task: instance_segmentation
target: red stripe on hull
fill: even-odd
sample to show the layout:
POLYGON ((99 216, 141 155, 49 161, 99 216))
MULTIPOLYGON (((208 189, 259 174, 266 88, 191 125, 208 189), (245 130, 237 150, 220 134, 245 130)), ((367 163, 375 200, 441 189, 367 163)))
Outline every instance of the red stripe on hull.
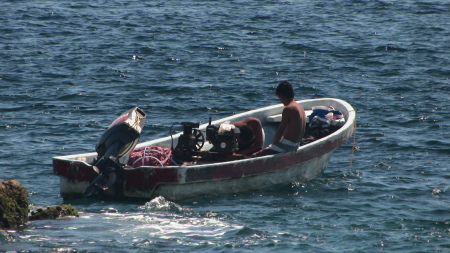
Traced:
POLYGON ((91 166, 86 165, 85 163, 79 162, 71 162, 62 160, 58 160, 54 159, 53 162, 53 171, 55 175, 61 176, 69 180, 82 182, 83 181, 89 181, 93 171, 91 166))
POLYGON ((159 183, 178 183, 178 174, 177 169, 161 168, 143 168, 141 169, 126 170, 125 175, 126 178, 125 189, 127 191, 133 192, 137 190, 140 191, 150 191, 154 189, 159 183))

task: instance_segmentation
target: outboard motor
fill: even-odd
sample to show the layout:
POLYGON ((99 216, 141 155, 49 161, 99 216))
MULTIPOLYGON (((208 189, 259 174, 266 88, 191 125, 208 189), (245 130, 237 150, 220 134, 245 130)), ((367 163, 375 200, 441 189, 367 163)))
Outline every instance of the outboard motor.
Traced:
POLYGON ((123 174, 123 165, 119 164, 119 159, 129 154, 135 147, 138 142, 145 123, 146 116, 142 109, 135 107, 120 115, 108 128, 101 136, 96 146, 96 151, 98 155, 93 165, 94 170, 99 174, 97 176, 84 191, 83 196, 87 197, 91 195, 99 188, 107 188, 114 184, 118 174, 123 174))

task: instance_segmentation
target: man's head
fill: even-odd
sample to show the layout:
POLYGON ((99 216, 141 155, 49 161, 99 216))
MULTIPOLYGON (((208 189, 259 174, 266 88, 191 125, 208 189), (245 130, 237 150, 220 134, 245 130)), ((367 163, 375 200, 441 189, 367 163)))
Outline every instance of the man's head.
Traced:
POLYGON ((283 81, 281 82, 280 82, 276 90, 276 94, 278 97, 282 97, 288 99, 288 100, 292 100, 294 97, 294 93, 293 86, 287 81, 283 81))
POLYGON ((243 143, 247 143, 251 141, 254 137, 254 134, 251 128, 247 125, 243 125, 239 127, 240 132, 239 137, 239 138, 243 143))

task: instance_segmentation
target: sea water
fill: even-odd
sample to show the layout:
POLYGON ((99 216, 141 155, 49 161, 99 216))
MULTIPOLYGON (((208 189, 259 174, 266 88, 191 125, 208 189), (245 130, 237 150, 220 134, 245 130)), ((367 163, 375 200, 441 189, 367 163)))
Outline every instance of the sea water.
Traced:
POLYGON ((450 252, 450 192, 449 188, 450 124, 450 2, 443 0, 394 1, 385 0, 221 1, 102 1, 39 1, 22 0, 0 2, 0 180, 19 180, 27 189, 30 202, 38 207, 65 203, 59 194, 59 178, 52 173, 52 156, 94 151, 96 142, 111 122, 124 111, 134 106, 140 107, 148 114, 141 141, 167 136, 172 123, 184 121, 206 123, 210 116, 214 119, 278 103, 274 90, 280 81, 288 80, 295 86, 295 99, 335 97, 348 101, 357 111, 357 135, 333 153, 329 166, 322 176, 310 182, 298 182, 253 192, 215 196, 204 196, 173 202, 161 198, 135 203, 81 199, 68 202, 80 211, 80 217, 28 222, 22 229, 3 231, 0 235, 0 251, 59 252, 402 252, 450 252))

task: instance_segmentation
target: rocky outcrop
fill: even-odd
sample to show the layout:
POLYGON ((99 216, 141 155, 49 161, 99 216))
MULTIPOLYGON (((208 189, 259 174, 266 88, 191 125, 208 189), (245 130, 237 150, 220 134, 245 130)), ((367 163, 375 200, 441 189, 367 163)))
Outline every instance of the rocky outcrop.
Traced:
POLYGON ((68 204, 58 205, 60 206, 42 207, 29 206, 28 196, 25 188, 16 180, 9 180, 7 181, 0 181, 0 229, 14 229, 26 224, 30 220, 53 219, 68 216, 79 216, 78 212, 75 208, 68 204), (33 209, 30 214, 29 208, 33 209))
POLYGON ((9 229, 16 228, 27 223, 28 219, 29 208, 28 197, 26 190, 18 181, 14 180, 10 180, 6 181, 0 181, 0 229, 9 229))
POLYGON ((29 215, 29 220, 53 219, 68 216, 74 216, 79 217, 78 211, 75 208, 68 204, 63 204, 63 205, 48 207, 46 209, 42 208, 38 208, 34 211, 35 210, 32 211, 30 217, 29 215))

